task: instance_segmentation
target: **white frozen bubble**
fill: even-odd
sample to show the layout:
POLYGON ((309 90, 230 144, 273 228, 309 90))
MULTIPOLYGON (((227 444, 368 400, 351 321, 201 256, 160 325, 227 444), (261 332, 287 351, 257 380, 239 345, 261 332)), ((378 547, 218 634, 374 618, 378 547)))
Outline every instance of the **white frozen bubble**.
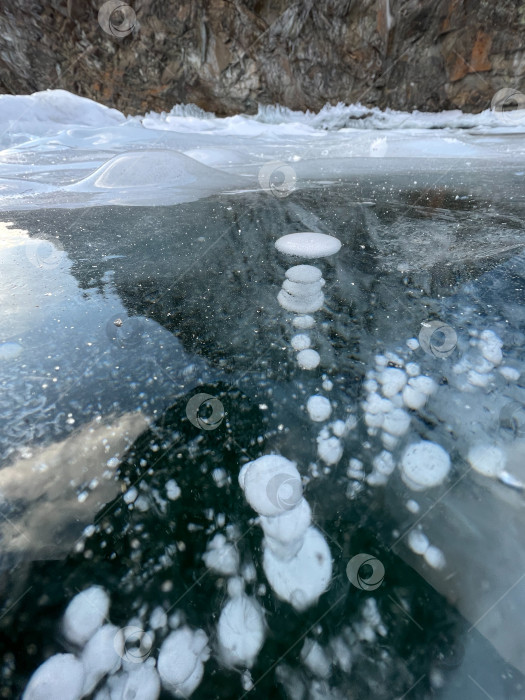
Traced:
POLYGON ((335 237, 320 233, 310 232, 298 232, 283 236, 275 242, 275 246, 279 252, 289 255, 307 258, 316 258, 329 256, 338 252, 341 247, 341 242, 335 237))
POLYGON ((420 373, 420 368, 419 364, 412 362, 408 362, 410 363, 407 363, 405 368, 408 375, 410 377, 418 376, 420 373))
POLYGON ((20 355, 23 349, 21 345, 17 343, 13 342, 4 342, 0 344, 0 361, 4 360, 5 361, 13 360, 20 355))
POLYGON ((405 372, 401 369, 395 368, 385 368, 379 375, 378 379, 382 386, 382 393, 386 398, 390 398, 402 390, 406 383, 407 379, 405 372))
POLYGON ((373 466, 376 471, 381 474, 385 476, 389 476, 393 472, 395 468, 395 463, 391 453, 385 450, 384 450, 373 459, 373 466))
POLYGON ((109 623, 100 628, 87 643, 82 653, 81 659, 83 664, 85 677, 82 694, 87 695, 92 692, 104 676, 114 673, 120 668, 124 651, 124 639, 121 631, 115 626, 109 623))
POLYGON ((149 624, 151 629, 155 631, 166 627, 168 623, 167 615, 165 611, 161 606, 155 607, 150 616, 149 624))
POLYGON ((419 341, 415 338, 411 338, 406 341, 406 344, 409 348, 410 349, 414 351, 418 349, 420 344, 419 345, 419 341))
POLYGON ((222 661, 229 666, 238 666, 251 668, 264 642, 265 634, 264 616, 261 607, 256 600, 241 593, 227 602, 220 615, 217 629, 219 650, 222 661))
POLYGON ((502 376, 508 381, 514 382, 518 380, 520 376, 520 372, 516 369, 512 367, 504 366, 498 369, 502 376))
POLYGON ((75 645, 82 646, 88 641, 103 624, 108 615, 110 602, 107 592, 101 586, 93 586, 78 594, 72 599, 65 611, 63 621, 63 631, 66 638, 75 645))
POLYGON ((503 357, 501 347, 502 349, 503 344, 500 338, 492 331, 488 330, 484 330, 480 335, 479 346, 480 351, 484 358, 494 365, 499 365, 502 361, 503 357))
POLYGON ((432 378, 425 376, 421 375, 417 377, 411 377, 408 381, 409 386, 418 391, 428 396, 429 396, 435 392, 437 388, 436 382, 432 378))
POLYGON ((297 355, 297 359, 299 366, 303 369, 308 370, 312 370, 318 367, 320 363, 320 356, 318 352, 314 350, 310 349, 306 349, 301 351, 297 355))
POLYGON ((282 285, 282 289, 286 291, 293 296, 301 298, 305 297, 309 298, 317 296, 322 290, 325 283, 323 279, 313 283, 308 283, 294 282, 288 279, 285 279, 282 285))
POLYGON ((323 380, 322 387, 325 391, 331 391, 333 388, 333 382, 327 378, 323 380))
POLYGON ((340 420, 337 420, 332 423, 331 428, 331 429, 333 433, 336 437, 343 437, 346 431, 346 425, 344 421, 340 420))
POLYGON ((409 408, 413 410, 418 410, 424 406, 427 400, 427 395, 408 384, 408 385, 404 387, 402 394, 402 398, 405 405, 409 408))
POLYGON ((158 670, 163 686, 178 697, 187 697, 197 688, 201 681, 204 673, 204 663, 209 657, 208 638, 205 632, 201 629, 194 631, 188 627, 184 626, 169 634, 162 644, 158 659, 158 670))
POLYGON ((322 279, 322 273, 320 269, 314 266, 308 265, 297 265, 288 269, 285 274, 286 278, 293 282, 307 284, 315 283, 322 279))
POLYGON ((317 641, 307 637, 302 648, 300 655, 301 660, 310 671, 316 676, 322 678, 328 678, 331 671, 331 662, 329 657, 317 641))
POLYGON ((56 654, 40 665, 31 677, 23 695, 22 700, 69 700, 79 700, 83 695, 84 671, 83 664, 72 654, 56 654))
POLYGON ((239 555, 237 549, 233 544, 228 542, 225 536, 221 534, 216 534, 212 540, 207 544, 207 550, 203 556, 203 560, 208 568, 217 573, 224 575, 233 575, 238 572, 239 562, 239 555))
POLYGON ((311 508, 306 500, 302 498, 297 507, 274 517, 268 517, 261 515, 260 522, 262 528, 266 536, 271 537, 283 543, 292 542, 303 537, 311 522, 311 508))
POLYGON ((296 328, 305 330, 312 328, 315 324, 315 320, 313 316, 309 315, 296 315, 291 324, 296 328))
POLYGON ((393 435, 387 432, 382 431, 381 436, 381 440, 384 447, 388 450, 392 451, 397 446, 399 439, 393 435))
POLYGON ((271 587, 280 598, 292 604, 295 609, 303 610, 315 603, 328 586, 331 579, 332 565, 331 555, 328 546, 321 533, 315 528, 310 525, 305 534, 303 544, 296 556, 287 561, 283 561, 275 556, 268 547, 264 549, 263 567, 271 587))
POLYGON ((385 431, 394 436, 398 437, 403 435, 409 430, 411 419, 407 412, 400 408, 397 408, 385 414, 382 426, 385 431))
POLYGON ((171 479, 166 482, 166 494, 168 499, 172 501, 177 500, 181 494, 181 490, 177 483, 174 479, 171 479))
POLYGON ((319 292, 313 296, 305 296, 303 297, 295 296, 283 289, 281 289, 278 294, 277 298, 279 303, 285 310, 300 314, 310 314, 320 310, 323 306, 324 302, 324 294, 319 292))
POLYGON ((300 475, 296 467, 295 463, 279 455, 266 455, 244 465, 239 475, 239 483, 245 494, 246 499, 253 509, 258 513, 269 517, 278 515, 297 506, 302 499, 302 485, 300 475))
POLYGON ((446 560, 444 555, 442 551, 438 548, 436 546, 430 545, 427 549, 424 554, 424 558, 428 565, 435 569, 440 569, 444 568, 446 564, 446 560))
POLYGON ((305 334, 297 334, 292 337, 291 341, 291 345, 294 350, 299 351, 309 348, 311 344, 311 340, 309 335, 305 334))
POLYGON ((467 457, 468 461, 474 470, 483 475, 489 477, 497 477, 505 470, 506 462, 506 456, 502 449, 494 445, 488 444, 477 444, 470 448, 467 457))
MULTIPOLYGON (((135 666, 125 672, 109 678, 107 684, 109 691, 107 696, 102 696, 101 700, 158 700, 161 688, 160 678, 155 667, 146 662, 135 666)), ((94 700, 98 700, 99 696, 97 695, 94 700)))
POLYGON ((343 453, 343 447, 341 441, 335 436, 325 438, 320 436, 317 439, 317 452, 320 459, 326 464, 330 466, 337 464, 341 458, 343 453))
POLYGON ((405 504, 408 511, 414 514, 415 514, 419 513, 420 509, 420 507, 418 503, 414 500, 413 499, 409 499, 405 504))
POLYGON ((331 403, 326 397, 319 395, 312 395, 307 402, 307 409, 310 419, 315 422, 322 422, 326 420, 330 417, 332 410, 331 403))
POLYGON ((428 538, 422 531, 418 530, 411 530, 408 535, 407 540, 409 548, 415 553, 419 555, 424 555, 428 548, 430 544, 428 538))
POLYGON ((434 487, 442 483, 446 478, 450 469, 450 459, 448 454, 440 445, 427 441, 421 441, 408 446, 401 459, 402 479, 409 488, 417 491, 434 487))

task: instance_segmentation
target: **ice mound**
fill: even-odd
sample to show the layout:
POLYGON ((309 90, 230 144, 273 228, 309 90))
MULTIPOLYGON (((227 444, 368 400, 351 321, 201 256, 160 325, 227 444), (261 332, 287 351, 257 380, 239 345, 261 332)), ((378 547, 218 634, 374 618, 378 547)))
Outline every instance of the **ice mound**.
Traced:
POLYGON ((163 686, 177 697, 189 697, 200 683, 204 674, 204 663, 209 657, 208 638, 204 631, 200 629, 195 631, 186 626, 171 633, 163 642, 158 656, 158 670, 163 686))
POLYGON ((186 187, 198 181, 201 186, 211 178, 217 178, 217 171, 204 165, 185 155, 176 151, 162 150, 144 150, 117 155, 108 161, 88 177, 69 187, 68 189, 85 189, 87 185, 95 188, 114 189, 119 189, 153 187, 186 187))
POLYGON ((320 233, 312 232, 298 232, 283 236, 276 241, 275 246, 278 250, 284 254, 306 258, 313 258, 326 257, 337 253, 341 247, 341 242, 335 237, 320 233))

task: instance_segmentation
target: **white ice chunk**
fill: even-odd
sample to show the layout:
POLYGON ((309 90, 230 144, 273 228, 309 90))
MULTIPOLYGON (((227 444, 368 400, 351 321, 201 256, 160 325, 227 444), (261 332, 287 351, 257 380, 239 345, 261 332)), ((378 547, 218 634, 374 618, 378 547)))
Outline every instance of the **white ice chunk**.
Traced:
POLYGON ((302 485, 300 475, 294 463, 279 455, 266 455, 244 465, 239 475, 239 482, 251 507, 261 515, 270 516, 276 516, 294 508, 299 504, 302 498, 302 485))
POLYGON ((21 700, 55 700, 80 700, 83 693, 84 671, 82 663, 72 654, 58 654, 51 657, 40 666, 36 670, 31 677, 21 700))
POLYGON ((448 453, 438 444, 427 441, 420 441, 420 442, 412 444, 406 449, 402 457, 401 463, 402 471, 402 478, 406 485, 410 488, 417 491, 436 486, 442 483, 447 476, 450 469, 450 459, 448 453))
POLYGON ((330 401, 327 398, 320 395, 312 395, 307 402, 307 409, 310 419, 315 422, 322 422, 326 420, 330 417, 332 409, 330 401))
POLYGON ((275 557, 269 548, 264 548, 263 567, 268 580, 272 588, 280 598, 292 604, 296 610, 304 610, 317 601, 319 597, 326 589, 331 579, 332 567, 331 555, 328 546, 321 533, 311 525, 306 532, 303 544, 297 555, 288 561, 283 561, 275 557))
POLYGON ((341 242, 336 238, 326 234, 311 232, 298 232, 283 236, 276 241, 275 246, 280 252, 285 254, 307 258, 316 258, 329 256, 338 252, 341 247, 341 242))
POLYGON ((108 615, 110 602, 107 592, 101 586, 93 586, 78 594, 73 598, 66 609, 63 620, 63 632, 68 641, 79 646, 83 646, 103 624, 108 615))
POLYGON ((311 370, 315 369, 320 363, 320 356, 318 352, 314 350, 310 349, 300 351, 297 355, 297 360, 299 365, 302 369, 311 370))
POLYGON ((488 444, 478 444, 471 447, 469 450, 467 459, 474 470, 488 477, 497 477, 505 470, 506 462, 506 457, 504 452, 497 446, 488 444))

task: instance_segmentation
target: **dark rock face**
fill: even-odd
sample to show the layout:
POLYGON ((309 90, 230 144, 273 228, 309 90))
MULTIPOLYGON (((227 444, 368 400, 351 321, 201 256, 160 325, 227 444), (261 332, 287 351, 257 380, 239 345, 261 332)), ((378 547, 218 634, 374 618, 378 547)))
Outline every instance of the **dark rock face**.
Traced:
POLYGON ((130 0, 128 4, 115 0, 3 0, 0 18, 0 92, 28 93, 49 88, 63 88, 132 114, 168 110, 176 103, 194 103, 219 115, 257 111, 257 104, 280 104, 295 109, 320 109, 324 104, 341 102, 406 110, 434 110, 458 108, 473 112, 487 108, 495 92, 504 87, 520 88, 525 70, 525 5, 517 0, 384 0, 304 0, 292 3, 287 0, 177 0, 130 0))

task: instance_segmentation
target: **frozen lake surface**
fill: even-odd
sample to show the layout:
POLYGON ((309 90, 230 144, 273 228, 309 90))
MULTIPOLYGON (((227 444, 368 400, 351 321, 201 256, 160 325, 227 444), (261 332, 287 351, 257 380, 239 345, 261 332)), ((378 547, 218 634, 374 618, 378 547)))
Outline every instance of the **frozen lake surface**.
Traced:
MULTIPOLYGON (((255 118, 216 119, 191 107, 134 119, 57 91, 24 98, 0 97, 4 132, 0 154, 0 290, 3 312, 0 322, 1 555, 0 684, 4 697, 19 697, 35 670, 50 657, 70 684, 61 697, 113 698, 185 696, 200 698, 522 698, 525 693, 525 548, 523 544, 525 464, 525 325, 524 126, 498 115, 404 115, 338 107, 313 116, 266 109, 255 118), (319 232, 340 240, 340 251, 327 238, 310 241, 308 255, 290 256, 279 237, 298 232, 319 232), (263 455, 280 455, 275 492, 251 467, 263 455), (74 598, 94 585, 91 597, 74 598)), ((45 697, 29 686, 26 698, 45 697)))

